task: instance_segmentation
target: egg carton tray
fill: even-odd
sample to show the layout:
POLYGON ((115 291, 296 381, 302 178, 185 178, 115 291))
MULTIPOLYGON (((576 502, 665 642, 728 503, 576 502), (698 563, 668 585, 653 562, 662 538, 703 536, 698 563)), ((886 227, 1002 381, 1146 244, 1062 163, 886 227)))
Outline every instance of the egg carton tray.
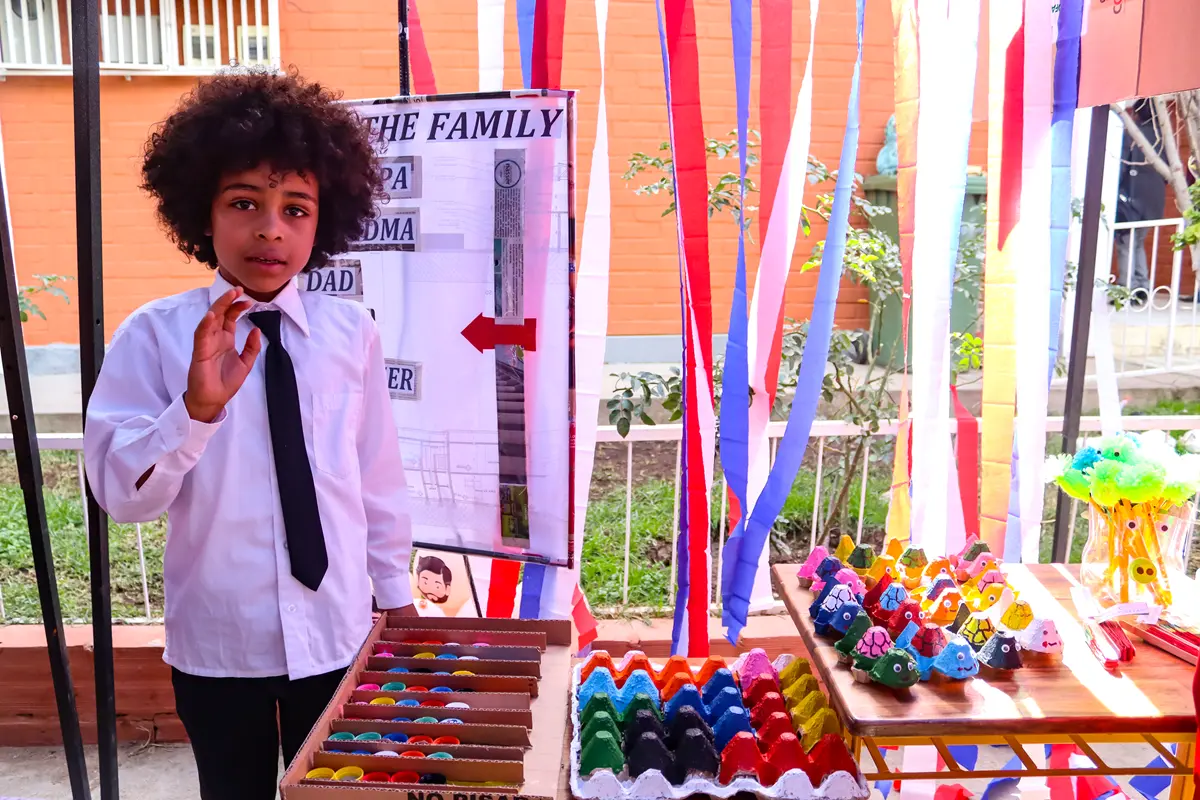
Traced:
MULTIPOLYGON (((772 786, 764 786, 752 777, 738 777, 726 785, 702 776, 693 776, 680 785, 673 784, 657 769, 648 770, 636 778, 616 776, 609 770, 601 770, 584 779, 579 772, 582 748, 578 694, 584 662, 579 662, 573 668, 571 687, 571 768, 570 785, 572 796, 581 800, 678 800, 697 795, 708 795, 725 800, 745 791, 770 800, 866 800, 870 795, 870 790, 862 774, 852 775, 844 770, 830 773, 816 788, 804 771, 797 769, 786 771, 772 786)), ((796 656, 784 653, 772 663, 778 675, 796 656)), ((741 654, 729 668, 737 675, 747 655, 741 654)), ((618 666, 623 667, 637 651, 629 651, 618 666)), ((659 670, 663 663, 651 661, 654 667, 659 670)), ((698 674, 698 667, 692 666, 693 675, 698 674)))

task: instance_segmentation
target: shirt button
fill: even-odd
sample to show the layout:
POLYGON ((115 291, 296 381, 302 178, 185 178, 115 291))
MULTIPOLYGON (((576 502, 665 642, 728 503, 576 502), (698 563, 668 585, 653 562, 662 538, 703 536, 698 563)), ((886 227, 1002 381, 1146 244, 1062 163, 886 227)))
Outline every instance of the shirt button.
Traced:
POLYGON ((294 604, 290 604, 287 609, 290 612, 294 612, 296 611, 296 607, 294 604))

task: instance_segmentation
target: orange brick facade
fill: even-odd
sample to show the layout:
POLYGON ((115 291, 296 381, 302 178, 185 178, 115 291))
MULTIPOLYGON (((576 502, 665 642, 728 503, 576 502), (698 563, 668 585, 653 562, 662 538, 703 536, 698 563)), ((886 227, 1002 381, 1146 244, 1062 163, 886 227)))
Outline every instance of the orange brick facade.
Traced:
MULTIPOLYGON (((673 218, 661 218, 662 199, 636 196, 621 180, 629 153, 654 150, 667 136, 657 30, 653 0, 611 0, 607 51, 613 226, 610 335, 673 334, 679 331, 678 278, 673 218)), ((158 231, 148 199, 137 189, 141 147, 148 133, 193 83, 186 77, 101 78, 101 128, 106 320, 109 335, 129 313, 148 300, 206 283, 207 270, 185 262, 158 231)), ((0 113, 19 276, 27 283, 35 273, 75 274, 71 78, 11 76, 0 84, 0 113)), ((351 98, 391 95, 398 89, 396 5, 378 0, 287 0, 279 5, 283 63, 295 65, 307 76, 340 88, 351 98)), ((817 27, 812 148, 815 155, 835 167, 840 150, 854 53, 852 0, 826 0, 817 27)), ((476 4, 471 0, 422 0, 420 14, 440 92, 472 91, 477 88, 476 4)), ((563 85, 578 90, 578 214, 583 217, 595 123, 599 70, 593 2, 568 0, 563 85)), ((893 104, 891 22, 888 3, 868 2, 862 78, 862 129, 857 171, 871 175, 893 104)), ((705 126, 708 135, 724 137, 735 125, 727 1, 696 0, 705 126)), ((716 217, 710 225, 714 329, 724 331, 728 317, 736 249, 736 230, 730 217, 716 217)), ((39 302, 50 319, 30 321, 25 327, 28 344, 78 341, 77 309, 52 298, 39 302)), ((816 273, 800 274, 799 267, 824 230, 818 227, 799 247, 787 295, 787 314, 804 318, 816 283, 816 273)), ((838 323, 856 328, 866 322, 865 291, 847 283, 839 301, 838 323)), ((793 89, 799 89, 808 45, 807 3, 795 3, 793 89)), ((505 86, 518 87, 521 81, 514 3, 510 0, 506 27, 505 86)), ((981 123, 973 135, 971 164, 984 164, 986 133, 981 123)), ((756 41, 751 126, 757 128, 758 74, 756 41)), ((711 165, 714 173, 736 168, 735 160, 711 165)), ((749 254, 751 281, 757 261, 757 243, 749 254)))

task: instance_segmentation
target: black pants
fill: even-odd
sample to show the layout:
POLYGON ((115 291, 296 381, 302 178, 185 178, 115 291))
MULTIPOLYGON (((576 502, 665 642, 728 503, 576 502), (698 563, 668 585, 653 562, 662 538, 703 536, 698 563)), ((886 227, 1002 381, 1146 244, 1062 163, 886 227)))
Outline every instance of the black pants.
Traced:
POLYGON ((178 715, 190 739, 198 770, 202 800, 272 800, 277 796, 279 752, 281 740, 285 765, 290 763, 331 698, 344 674, 344 670, 292 681, 285 676, 253 679, 196 677, 172 668, 172 678, 178 715))

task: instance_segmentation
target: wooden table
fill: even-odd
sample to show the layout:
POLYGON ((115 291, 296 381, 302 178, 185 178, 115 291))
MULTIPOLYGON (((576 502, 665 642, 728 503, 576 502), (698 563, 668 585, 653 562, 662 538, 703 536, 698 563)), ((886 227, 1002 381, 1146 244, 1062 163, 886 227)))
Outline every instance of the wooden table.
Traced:
POLYGON ((812 657, 812 667, 826 687, 830 704, 842 721, 849 747, 857 759, 864 747, 879 770, 866 776, 868 780, 961 780, 965 778, 1166 775, 1174 777, 1171 799, 1191 798, 1191 778, 1196 736, 1195 710, 1191 691, 1193 667, 1149 645, 1138 645, 1136 659, 1114 674, 1105 670, 1088 649, 1069 594, 1076 581, 1077 568, 1058 565, 1009 565, 1006 569, 1011 587, 1033 606, 1036 616, 1053 618, 1064 641, 1063 664, 1027 667, 1002 680, 973 679, 950 686, 923 683, 899 693, 876 684, 855 683, 848 667, 838 664, 832 640, 816 636, 808 610, 814 595, 799 587, 796 576, 799 565, 776 565, 772 570, 773 581, 812 657), (959 766, 947 748, 951 744, 1008 744, 1022 762, 1023 771, 967 771, 959 766), (880 746, 933 745, 947 765, 947 771, 910 773, 888 769, 880 746), (1096 768, 1059 770, 1040 768, 1022 744, 1074 743, 1094 762, 1096 768), (1136 742, 1153 746, 1167 763, 1167 768, 1107 763, 1095 753, 1094 744, 1136 742), (1176 742, 1175 755, 1165 746, 1176 742))

